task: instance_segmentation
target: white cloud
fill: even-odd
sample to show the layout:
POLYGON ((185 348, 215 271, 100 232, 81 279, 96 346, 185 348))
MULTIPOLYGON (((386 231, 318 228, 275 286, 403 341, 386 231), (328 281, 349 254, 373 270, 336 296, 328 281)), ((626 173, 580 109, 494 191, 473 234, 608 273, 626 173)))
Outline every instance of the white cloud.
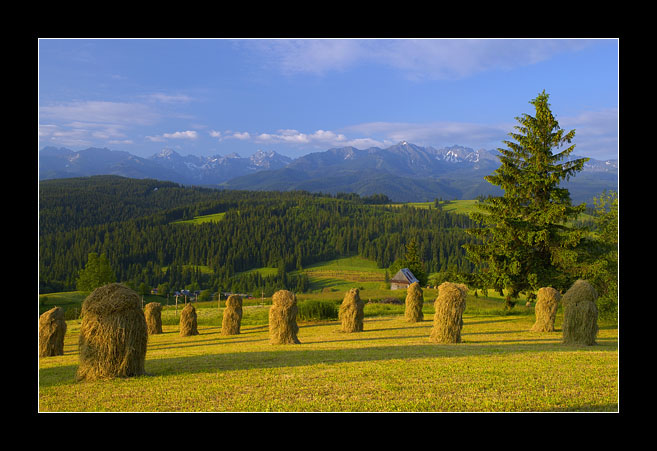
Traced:
POLYGON ((409 79, 459 79, 484 71, 495 69, 508 69, 544 61, 560 53, 580 50, 591 43, 587 40, 571 39, 300 39, 296 40, 263 40, 247 41, 243 43, 261 52, 267 65, 277 68, 284 73, 310 73, 320 75, 332 70, 342 70, 363 62, 379 64, 395 68, 405 73, 409 79))
POLYGON ((380 142, 366 138, 351 139, 343 134, 331 131, 319 129, 312 133, 306 133, 300 132, 294 129, 282 129, 274 133, 261 133, 256 135, 254 140, 259 143, 276 143, 306 145, 315 147, 348 146, 352 146, 356 147, 365 145, 369 146, 380 144, 380 142))
POLYGON ((358 133, 369 137, 374 140, 379 140, 387 145, 405 140, 420 145, 438 147, 459 144, 478 148, 483 147, 489 149, 497 147, 506 136, 511 129, 512 125, 502 124, 497 125, 441 121, 443 122, 415 123, 391 122, 374 122, 359 124, 347 127, 345 131, 352 133, 358 133))
POLYGON ((59 121, 76 123, 95 124, 152 125, 160 116, 148 107, 138 103, 113 102, 105 101, 86 101, 52 105, 41 106, 39 112, 42 119, 54 119, 59 121))
POLYGON ((573 142, 576 146, 574 153, 579 155, 588 156, 598 159, 615 159, 619 157, 618 143, 619 129, 617 108, 609 108, 596 111, 585 111, 575 116, 556 118, 559 122, 560 127, 568 130, 575 129, 575 137, 573 142))
POLYGON ((197 139, 199 134, 195 131, 187 130, 189 131, 179 131, 172 133, 165 133, 162 135, 164 138, 175 139, 197 139))
POLYGON ((181 94, 154 93, 147 96, 146 97, 151 100, 163 103, 171 104, 172 103, 187 103, 192 101, 193 99, 187 95, 181 94))
POLYGON ((177 131, 173 133, 165 133, 161 135, 149 136, 144 137, 148 140, 152 142, 163 142, 169 139, 192 139, 194 140, 198 138, 198 134, 196 131, 189 130, 185 131, 177 131))
POLYGON ((213 130, 212 129, 209 133, 210 136, 214 138, 221 138, 222 135, 221 132, 213 130))

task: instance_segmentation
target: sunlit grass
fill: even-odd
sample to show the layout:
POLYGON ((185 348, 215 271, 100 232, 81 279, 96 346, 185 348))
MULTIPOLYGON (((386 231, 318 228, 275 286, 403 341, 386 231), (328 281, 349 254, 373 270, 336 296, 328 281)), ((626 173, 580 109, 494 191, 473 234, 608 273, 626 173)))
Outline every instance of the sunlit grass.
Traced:
POLYGON ((107 381, 75 383, 74 378, 78 360, 77 341, 79 321, 70 321, 65 344, 65 355, 40 359, 39 384, 39 411, 293 411, 297 412, 354 411, 616 411, 618 407, 618 368, 617 327, 602 324, 596 347, 573 347, 561 345, 561 331, 539 334, 530 332, 533 316, 506 316, 464 315, 463 344, 440 345, 430 342, 431 318, 419 323, 406 323, 401 315, 367 316, 361 333, 341 333, 338 321, 300 323, 299 345, 269 345, 268 326, 263 320, 269 308, 253 306, 246 309, 241 335, 222 336, 220 325, 214 323, 199 309, 199 336, 179 337, 177 324, 165 324, 164 334, 149 336, 145 376, 107 381))

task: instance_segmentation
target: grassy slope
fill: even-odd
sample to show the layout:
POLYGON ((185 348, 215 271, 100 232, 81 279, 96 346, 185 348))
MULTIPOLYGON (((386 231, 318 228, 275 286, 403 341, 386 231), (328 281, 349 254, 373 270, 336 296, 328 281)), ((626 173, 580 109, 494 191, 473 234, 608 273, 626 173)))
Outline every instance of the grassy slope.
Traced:
POLYGON ((529 316, 464 316, 463 343, 451 345, 433 344, 428 339, 432 325, 430 315, 421 323, 405 323, 401 315, 366 317, 364 332, 352 334, 340 333, 338 322, 301 323, 299 333, 300 345, 269 345, 265 307, 247 307, 244 319, 261 317, 253 324, 244 324, 240 336, 221 336, 219 325, 206 325, 208 316, 221 317, 217 308, 199 314, 199 336, 180 338, 176 323, 164 325, 164 334, 149 337, 145 376, 107 381, 76 383, 74 377, 78 361, 77 340, 79 321, 70 321, 65 343, 65 355, 40 359, 39 411, 540 411, 616 411, 618 407, 618 367, 617 328, 601 327, 597 346, 579 348, 560 345, 561 332, 539 334, 528 332, 534 320, 529 316))
MULTIPOLYGON (((616 411, 618 407, 618 373, 617 326, 602 324, 597 346, 584 348, 567 347, 560 344, 561 332, 538 334, 528 332, 534 320, 533 309, 518 305, 511 316, 502 314, 501 299, 469 296, 464 319, 463 343, 456 345, 437 345, 428 341, 436 290, 425 290, 425 321, 414 325, 402 321, 403 306, 366 304, 365 332, 354 334, 339 333, 339 322, 300 323, 300 345, 276 346, 268 345, 267 306, 246 306, 240 336, 220 336, 221 312, 214 303, 198 303, 200 336, 179 337, 175 307, 166 307, 163 313, 164 335, 149 337, 145 377, 87 383, 73 383, 78 358, 77 347, 79 320, 69 321, 64 356, 40 359, 39 411, 528 411, 616 411)), ((299 294, 298 298, 340 301, 346 290, 359 286, 364 300, 393 296, 404 299, 405 292, 382 289, 384 270, 362 257, 347 257, 304 268, 316 293, 299 294)), ((84 293, 47 294, 47 305, 82 302, 84 293)), ((452 204, 453 208, 469 206, 452 204)))

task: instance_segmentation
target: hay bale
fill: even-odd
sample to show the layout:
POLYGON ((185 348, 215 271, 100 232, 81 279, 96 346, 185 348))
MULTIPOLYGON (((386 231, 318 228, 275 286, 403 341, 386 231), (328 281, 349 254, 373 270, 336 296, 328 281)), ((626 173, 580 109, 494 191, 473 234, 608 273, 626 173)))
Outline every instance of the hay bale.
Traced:
POLYGON ((240 330, 242 315, 242 306, 243 302, 241 297, 237 295, 230 295, 226 301, 226 307, 223 314, 222 327, 222 335, 231 335, 240 334, 240 330))
POLYGON ((423 292, 418 282, 415 282, 408 286, 405 302, 405 319, 409 322, 420 322, 424 319, 422 310, 423 306, 423 292))
POLYGON ((195 308, 191 303, 186 303, 181 313, 179 324, 180 330, 180 336, 191 336, 199 334, 197 327, 197 316, 195 308))
POLYGON ((295 294, 286 290, 278 290, 272 297, 272 305, 269 311, 269 340, 270 344, 299 344, 300 342, 297 337, 299 328, 296 322, 296 316, 298 311, 297 304, 297 300, 295 294))
POLYGON ((60 307, 55 307, 42 314, 39 318, 39 357, 45 357, 63 355, 64 339, 66 333, 67 327, 64 314, 64 310, 60 307))
POLYGON ((77 380, 91 380, 138 376, 144 374, 144 368, 148 337, 147 326, 140 298, 136 292, 121 284, 113 283, 95 289, 85 300, 82 305, 79 341, 79 365, 76 375, 77 380))
POLYGON ((163 334, 161 317, 162 305, 156 302, 147 303, 144 309, 144 313, 146 321, 148 334, 163 334))
POLYGON ((595 345, 598 331, 598 310, 596 305, 597 293, 593 286, 585 280, 577 280, 569 290, 563 296, 562 301, 564 309, 563 332, 562 343, 572 345, 584 345, 588 346, 595 345))
POLYGON ((444 282, 439 287, 439 293, 434 303, 435 311, 433 326, 430 336, 431 340, 438 343, 461 343, 461 331, 463 323, 462 316, 466 306, 466 301, 467 287, 462 284, 457 284, 449 282, 444 282))
POLYGON ((554 325, 559 302, 561 298, 559 291, 551 287, 543 287, 538 290, 535 308, 535 315, 536 319, 535 323, 531 329, 532 332, 552 332, 555 330, 554 325))
POLYGON ((352 288, 346 293, 338 312, 338 317, 341 322, 341 331, 349 333, 352 332, 359 332, 363 331, 364 307, 364 303, 359 296, 359 290, 356 288, 352 288))

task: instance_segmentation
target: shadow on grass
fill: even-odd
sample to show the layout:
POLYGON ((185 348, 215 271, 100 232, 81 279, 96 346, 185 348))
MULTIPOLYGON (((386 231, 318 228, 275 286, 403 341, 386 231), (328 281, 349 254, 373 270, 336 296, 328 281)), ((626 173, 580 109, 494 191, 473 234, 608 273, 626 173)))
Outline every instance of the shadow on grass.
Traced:
MULTIPOLYGON (((595 346, 568 346, 555 342, 546 343, 549 339, 545 338, 510 340, 506 343, 496 342, 488 346, 483 342, 467 342, 467 335, 462 344, 438 344, 430 342, 427 337, 427 343, 410 345, 359 347, 335 350, 315 349, 303 349, 304 345, 303 340, 300 345, 272 345, 271 350, 263 351, 220 353, 157 359, 145 359, 146 377, 159 377, 185 374, 293 367, 325 364, 352 363, 379 361, 430 358, 451 358, 535 352, 597 352, 608 349, 610 352, 616 349, 616 340, 607 340, 595 346)), ((73 383, 77 365, 40 369, 40 386, 45 387, 56 385, 73 383)), ((365 334, 346 339, 350 341, 369 341, 365 334)))

